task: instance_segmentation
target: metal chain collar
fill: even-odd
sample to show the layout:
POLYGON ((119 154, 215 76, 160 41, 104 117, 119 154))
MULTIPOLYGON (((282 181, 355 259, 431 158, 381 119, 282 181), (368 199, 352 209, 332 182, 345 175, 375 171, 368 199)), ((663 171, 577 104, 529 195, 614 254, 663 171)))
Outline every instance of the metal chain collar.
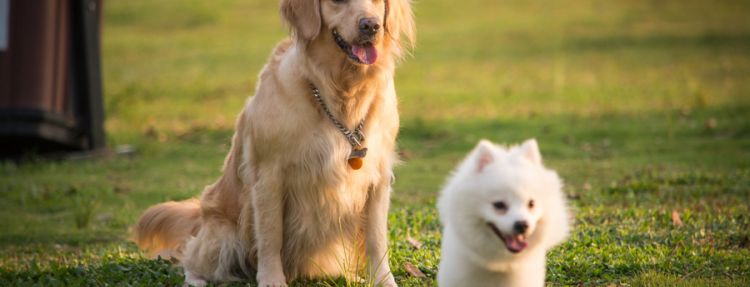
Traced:
POLYGON ((361 120, 353 132, 347 128, 340 122, 336 119, 323 100, 320 95, 320 91, 312 84, 310 84, 314 97, 316 101, 321 107, 325 113, 332 122, 346 138, 350 144, 354 148, 362 148, 365 137, 362 131, 364 127, 364 119, 361 120))

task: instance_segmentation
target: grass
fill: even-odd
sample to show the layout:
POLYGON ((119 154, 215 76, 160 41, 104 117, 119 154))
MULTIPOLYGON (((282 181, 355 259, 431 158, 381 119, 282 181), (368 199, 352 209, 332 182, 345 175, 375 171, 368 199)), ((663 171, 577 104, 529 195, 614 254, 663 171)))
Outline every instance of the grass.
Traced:
MULTIPOLYGON (((390 221, 391 263, 401 286, 433 286, 439 260, 440 230, 434 203, 445 176, 481 137, 511 144, 533 136, 539 140, 546 165, 558 170, 566 182, 566 192, 576 212, 576 225, 569 241, 549 253, 547 285, 684 286, 750 286, 750 135, 750 22, 746 21, 750 5, 743 1, 576 1, 462 1, 434 0, 415 3, 419 34, 418 47, 396 75, 403 126, 398 144, 406 163, 398 167, 390 221), (406 261, 418 267, 428 278, 414 278, 403 269, 406 261), (408 235, 422 241, 423 247, 416 251, 406 240, 408 235), (680 214, 683 226, 672 224, 672 211, 680 214)), ((275 43, 288 32, 279 21, 276 1, 201 0, 132 1, 105 2, 103 57, 109 147, 128 145, 136 148, 136 154, 53 162, 31 155, 25 163, 0 162, 0 285, 30 286, 113 285, 181 285, 181 270, 165 260, 147 260, 127 239, 128 229, 147 206, 164 200, 192 198, 217 177, 231 137, 233 119, 255 86, 255 78, 275 43)), ((326 281, 299 281, 296 285, 332 286, 345 284, 338 279, 326 281)))

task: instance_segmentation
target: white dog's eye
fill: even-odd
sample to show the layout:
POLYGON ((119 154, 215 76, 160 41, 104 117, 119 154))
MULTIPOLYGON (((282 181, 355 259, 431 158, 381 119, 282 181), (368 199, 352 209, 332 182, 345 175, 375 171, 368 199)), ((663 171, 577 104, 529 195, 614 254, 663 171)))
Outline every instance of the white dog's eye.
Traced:
POLYGON ((502 201, 498 201, 493 203, 494 208, 498 210, 499 211, 506 211, 507 209, 507 205, 502 201))
POLYGON ((535 205, 535 204, 534 200, 530 200, 528 203, 528 207, 529 209, 533 209, 535 205))

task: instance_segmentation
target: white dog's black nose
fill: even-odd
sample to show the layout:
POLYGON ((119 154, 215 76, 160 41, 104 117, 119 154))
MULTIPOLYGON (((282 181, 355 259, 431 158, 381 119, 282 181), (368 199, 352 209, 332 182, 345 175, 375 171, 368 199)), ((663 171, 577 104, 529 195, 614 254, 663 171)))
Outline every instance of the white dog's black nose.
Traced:
POLYGON ((359 29, 361 34, 370 36, 374 35, 378 32, 380 28, 380 24, 378 23, 378 19, 373 17, 369 17, 367 18, 363 18, 359 20, 359 29))
POLYGON ((527 222, 525 221, 516 221, 513 226, 514 231, 518 234, 522 234, 525 233, 528 228, 529 227, 527 222))

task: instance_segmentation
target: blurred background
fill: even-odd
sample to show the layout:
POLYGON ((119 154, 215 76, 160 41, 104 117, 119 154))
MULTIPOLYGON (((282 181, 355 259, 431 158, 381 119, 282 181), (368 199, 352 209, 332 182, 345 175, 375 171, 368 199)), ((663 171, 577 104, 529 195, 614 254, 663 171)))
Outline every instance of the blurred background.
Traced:
MULTIPOLYGON (((567 183, 566 191, 576 211, 577 227, 569 242, 550 255, 549 284, 632 285, 748 285, 750 250, 748 207, 750 197, 750 2, 741 0, 619 1, 422 0, 413 2, 418 30, 417 47, 395 73, 402 123, 399 146, 404 165, 398 166, 391 220, 392 255, 398 280, 407 286, 424 286, 433 280, 439 256, 439 225, 433 205, 444 178, 481 137, 509 145, 531 137, 537 138, 547 165, 558 171, 567 183), (417 278, 401 267, 404 262, 413 262, 428 278, 417 278), (415 251, 404 241, 407 235, 421 240, 425 246, 415 251)), ((243 0, 128 0, 103 1, 101 50, 107 154, 91 158, 52 161, 30 154, 23 163, 0 162, 0 278, 12 283, 76 280, 99 282, 151 282, 137 280, 182 280, 169 265, 145 260, 127 240, 127 229, 146 207, 157 202, 194 197, 217 177, 230 143, 235 117, 255 88, 256 77, 276 43, 289 34, 279 18, 277 1, 243 0), (110 264, 134 270, 127 276, 110 264), (83 275, 70 271, 82 265, 83 275), (150 276, 145 270, 159 270, 150 276)))
MULTIPOLYGON (((407 121, 418 119, 426 120, 517 119, 521 117, 652 113, 661 111, 732 106, 747 101, 748 88, 743 81, 747 67, 748 25, 745 17, 747 10, 743 1, 620 1, 614 2, 578 1, 574 4, 558 1, 442 1, 415 1, 419 40, 413 56, 397 71, 402 117, 407 121)), ((276 1, 222 1, 212 2, 181 0, 152 3, 137 1, 111 1, 105 11, 104 59, 108 122, 107 127, 113 134, 138 133, 151 126, 169 131, 185 130, 190 123, 212 124, 223 117, 229 127, 245 98, 252 94, 258 72, 275 44, 288 33, 278 17, 276 1)))

